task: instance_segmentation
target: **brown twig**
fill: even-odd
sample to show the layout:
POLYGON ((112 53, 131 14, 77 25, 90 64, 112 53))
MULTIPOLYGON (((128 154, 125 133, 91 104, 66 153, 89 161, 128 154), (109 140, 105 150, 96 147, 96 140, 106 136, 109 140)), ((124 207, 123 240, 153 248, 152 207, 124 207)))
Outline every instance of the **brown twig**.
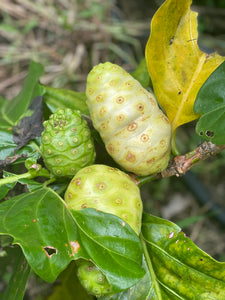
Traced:
POLYGON ((225 145, 219 145, 219 146, 207 141, 192 151, 184 155, 180 155, 175 157, 174 158, 168 166, 167 169, 160 173, 160 177, 163 178, 167 177, 174 176, 174 175, 178 177, 181 176, 187 172, 192 166, 201 161, 209 158, 216 155, 225 149, 225 145))
POLYGON ((178 177, 183 175, 196 164, 201 161, 218 154, 225 149, 225 145, 219 145, 219 146, 212 143, 206 141, 194 150, 183 155, 179 155, 173 158, 170 162, 167 168, 162 172, 157 174, 153 174, 145 177, 133 176, 131 176, 132 180, 138 185, 140 186, 148 182, 164 178, 173 176, 177 176, 178 177))

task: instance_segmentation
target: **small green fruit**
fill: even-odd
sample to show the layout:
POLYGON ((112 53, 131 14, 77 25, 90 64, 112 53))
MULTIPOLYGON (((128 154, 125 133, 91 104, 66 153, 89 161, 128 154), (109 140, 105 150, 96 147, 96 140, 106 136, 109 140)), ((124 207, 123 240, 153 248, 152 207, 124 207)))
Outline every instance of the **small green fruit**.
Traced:
POLYGON ((96 164, 82 169, 74 176, 69 185, 65 194, 65 200, 70 210, 79 210, 83 208, 94 208, 98 210, 116 215, 122 219, 129 224, 134 231, 139 235, 141 228, 142 213, 143 207, 139 189, 132 179, 125 173, 118 169, 103 165, 98 165, 96 164))
POLYGON ((91 262, 82 260, 79 265, 78 268, 77 275, 81 283, 86 290, 91 294, 97 297, 113 293, 110 285, 105 275, 91 262))
POLYGON ((139 82, 119 66, 106 62, 106 63, 95 66, 88 75, 86 91, 87 99, 87 103, 94 127, 100 134, 108 152, 116 162, 128 171, 143 176, 163 171, 167 166, 170 158, 171 146, 171 125, 166 117, 158 106, 153 94, 144 89, 139 82))
POLYGON ((40 147, 45 164, 52 174, 59 177, 64 176, 73 177, 78 170, 86 166, 93 164, 95 159, 95 149, 90 130, 86 122, 82 117, 79 111, 73 111, 69 109, 58 108, 50 117, 49 120, 44 122, 44 130, 42 134, 41 146, 40 147))

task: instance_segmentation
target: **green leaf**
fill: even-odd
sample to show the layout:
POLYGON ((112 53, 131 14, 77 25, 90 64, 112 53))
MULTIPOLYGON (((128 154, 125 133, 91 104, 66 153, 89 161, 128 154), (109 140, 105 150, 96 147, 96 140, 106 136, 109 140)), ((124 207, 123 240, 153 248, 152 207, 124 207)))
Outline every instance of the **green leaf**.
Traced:
POLYGON ((75 217, 76 221, 80 228, 80 236, 82 244, 93 261, 106 276, 110 284, 113 287, 114 293, 128 288, 136 283, 144 276, 145 272, 142 267, 142 247, 138 237, 128 224, 123 227, 124 221, 116 216, 91 209, 84 209, 86 210, 72 211, 73 216, 75 217))
POLYGON ((44 98, 44 102, 45 102, 52 113, 59 107, 64 108, 69 108, 73 110, 78 110, 83 114, 89 116, 90 114, 88 108, 86 104, 86 97, 85 93, 64 89, 59 89, 46 86, 42 86, 45 91, 44 98))
POLYGON ((209 140, 215 144, 222 145, 220 144, 225 144, 225 88, 225 61, 211 74, 202 86, 197 96, 194 106, 194 113, 201 113, 201 116, 197 123, 196 130, 197 134, 198 134, 207 140, 209 140))
POLYGON ((151 278, 149 285, 151 285, 151 295, 150 299, 192 299, 223 300, 225 288, 225 263, 219 262, 215 260, 203 251, 198 248, 181 230, 178 226, 169 221, 146 214, 143 214, 143 221, 142 231, 144 243, 146 244, 145 254, 151 278))
POLYGON ((151 80, 149 74, 147 65, 146 60, 147 59, 143 58, 136 69, 131 73, 132 76, 141 83, 141 85, 145 88, 152 86, 151 80))
POLYGON ((30 271, 30 267, 27 262, 22 252, 20 250, 19 257, 18 255, 16 266, 8 284, 7 289, 4 295, 3 300, 22 300, 23 298, 26 284, 29 277, 30 271))
POLYGON ((4 160, 8 155, 9 157, 15 148, 16 150, 17 144, 13 141, 12 128, 10 127, 5 127, 1 126, 0 129, 0 142, 1 140, 0 147, 0 160, 4 160))
POLYGON ((31 61, 28 74, 23 84, 23 86, 21 90, 17 96, 11 100, 6 102, 4 106, 1 109, 1 113, 2 117, 8 124, 15 125, 16 123, 25 112, 34 97, 42 95, 43 91, 43 90, 39 84, 38 86, 38 82, 40 78, 44 73, 44 69, 43 66, 38 63, 31 61))
POLYGON ((71 260, 81 258, 92 260, 106 275, 115 292, 126 289, 133 285, 143 277, 145 273, 141 266, 142 260, 142 249, 140 241, 134 231, 119 218, 115 216, 91 209, 86 209, 79 211, 73 213, 74 219, 66 207, 64 201, 54 192, 46 187, 29 193, 22 194, 0 204, 0 233, 10 235, 14 238, 14 243, 19 244, 23 250, 25 256, 32 269, 43 279, 50 282, 54 281, 58 276, 62 270, 64 270, 71 260))
MULTIPOLYGON (((1 203, 0 208, 0 233, 11 235, 14 239, 14 243, 19 244, 23 250, 25 256, 32 269, 42 278, 46 281, 52 282, 57 278, 60 273, 69 263, 74 257, 73 243, 77 242, 77 228, 71 215, 66 208, 64 203, 58 195, 49 189, 44 188, 32 192, 19 195, 1 203)), ((85 257, 81 249, 78 253, 85 257)))

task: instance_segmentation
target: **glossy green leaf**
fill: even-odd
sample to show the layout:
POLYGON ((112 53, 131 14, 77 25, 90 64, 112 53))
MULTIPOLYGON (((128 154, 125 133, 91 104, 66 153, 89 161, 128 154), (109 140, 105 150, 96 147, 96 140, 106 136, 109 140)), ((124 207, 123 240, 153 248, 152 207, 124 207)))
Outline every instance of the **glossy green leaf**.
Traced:
POLYGON ((85 209, 80 211, 74 212, 72 216, 62 200, 55 192, 48 188, 44 188, 28 193, 22 194, 0 204, 0 233, 10 235, 14 238, 14 243, 19 244, 23 250, 25 256, 32 269, 43 279, 50 282, 55 280, 62 270, 66 268, 70 261, 79 258, 91 259, 106 275, 115 292, 126 289, 133 285, 143 277, 145 273, 141 266, 142 258, 142 248, 138 237, 133 230, 120 219, 115 216, 91 209, 85 209))
POLYGON ((27 109, 32 100, 37 96, 38 96, 42 95, 43 91, 43 90, 40 85, 38 85, 39 80, 42 75, 44 74, 44 70, 43 66, 38 63, 31 61, 29 68, 28 74, 23 84, 23 86, 21 90, 17 96, 11 100, 6 102, 6 103, 1 109, 2 118, 8 122, 8 124, 14 125, 17 122, 27 109))
POLYGON ((54 113, 55 110, 60 107, 63 108, 69 108, 73 110, 79 110, 82 114, 90 116, 89 111, 86 104, 86 97, 85 93, 81 92, 72 91, 72 90, 63 89, 59 89, 46 86, 42 86, 45 91, 44 97, 44 101, 47 105, 51 112, 54 113))
POLYGON ((225 88, 225 61, 213 72, 205 82, 201 88, 197 96, 194 106, 194 113, 200 113, 201 115, 196 127, 196 132, 201 136, 207 140, 209 140, 215 144, 222 145, 220 144, 225 144, 225 88))
POLYGON ((151 299, 168 299, 166 300, 174 299, 223 300, 225 288, 225 263, 219 262, 215 260, 203 251, 198 248, 181 230, 178 226, 169 221, 146 214, 143 214, 143 224, 142 229, 143 239, 146 245, 146 258, 151 278, 151 289, 146 286, 151 292, 151 299))
POLYGON ((115 292, 128 288, 136 283, 144 276, 145 272, 141 265, 142 265, 142 247, 139 238, 127 223, 124 227, 124 221, 116 216, 91 209, 84 209, 86 210, 72 211, 72 213, 80 229, 79 233, 82 244, 89 255, 106 276, 109 282, 112 286, 115 292))
MULTIPOLYGON (((30 193, 22 194, 0 204, 0 233, 11 235, 14 239, 14 243, 19 244, 23 250, 25 256, 32 269, 43 279, 50 282, 55 280, 59 274, 69 263, 74 257, 73 245, 77 240, 77 228, 71 215, 66 208, 64 203, 58 195, 49 189, 44 188, 30 193)), ((83 251, 81 249, 78 253, 82 255, 83 251)))
POLYGON ((18 257, 17 258, 17 262, 13 273, 11 277, 6 291, 4 295, 3 300, 23 300, 26 285, 29 277, 30 271, 30 267, 27 262, 22 252, 20 252, 18 257))
POLYGON ((146 88, 152 86, 151 79, 149 75, 148 69, 147 65, 146 60, 144 57, 140 62, 138 66, 131 74, 135 79, 139 81, 144 88, 146 88))
POLYGON ((0 147, 0 160, 4 160, 7 156, 10 156, 13 151, 17 146, 15 142, 13 141, 12 128, 7 126, 2 127, 1 125, 0 130, 0 142, 1 140, 0 147))

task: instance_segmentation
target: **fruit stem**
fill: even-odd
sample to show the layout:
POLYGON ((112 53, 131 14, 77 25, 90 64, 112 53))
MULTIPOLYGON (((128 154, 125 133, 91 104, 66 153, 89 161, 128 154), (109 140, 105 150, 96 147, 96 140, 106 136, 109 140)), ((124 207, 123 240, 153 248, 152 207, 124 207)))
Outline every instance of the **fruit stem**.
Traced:
POLYGON ((28 173, 24 173, 19 175, 14 174, 16 175, 9 176, 2 179, 0 179, 0 186, 3 185, 15 182, 20 180, 21 179, 29 179, 33 178, 33 175, 30 174, 30 172, 26 172, 28 173))
POLYGON ((150 182, 156 179, 156 175, 148 175, 150 176, 142 177, 138 177, 134 179, 137 181, 137 184, 139 187, 146 183, 150 182))
POLYGON ((176 142, 176 130, 175 130, 172 135, 172 139, 171 143, 172 149, 172 154, 175 156, 181 155, 181 154, 177 147, 176 142))

